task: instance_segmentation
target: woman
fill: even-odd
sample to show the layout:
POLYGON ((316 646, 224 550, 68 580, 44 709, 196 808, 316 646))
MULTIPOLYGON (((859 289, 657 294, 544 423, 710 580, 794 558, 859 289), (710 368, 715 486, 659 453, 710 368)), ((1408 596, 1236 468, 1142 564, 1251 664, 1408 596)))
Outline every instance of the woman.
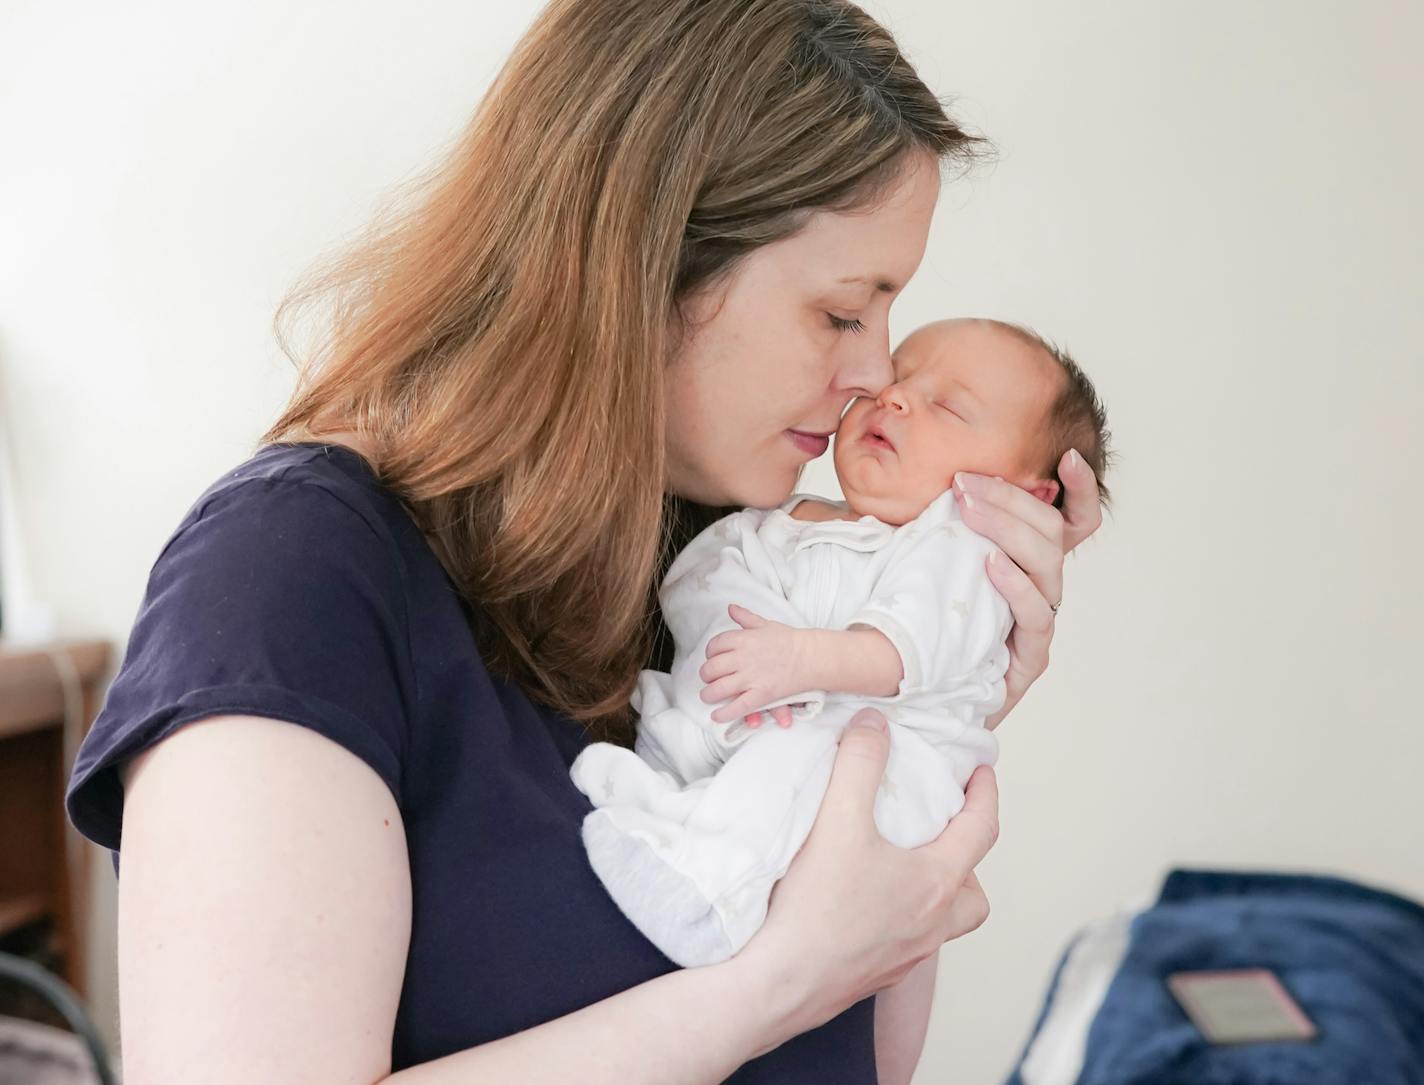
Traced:
MULTIPOLYGON (((656 657, 654 595, 662 561, 722 507, 780 503, 853 396, 874 394, 889 381, 888 306, 922 259, 943 161, 975 152, 877 24, 851 5, 827 0, 557 0, 528 32, 424 197, 316 284, 343 290, 329 337, 258 453, 201 495, 158 557, 121 671, 74 767, 68 811, 87 836, 123 852, 118 904, 121 1019, 126 1078, 136 1081, 658 1082, 907 1080, 920 1049, 938 945, 981 924, 988 905, 972 870, 997 834, 993 772, 975 776, 964 813, 930 846, 905 852, 878 838, 871 813, 888 742, 870 711, 846 732, 814 833, 775 892, 765 927, 731 962, 678 972, 617 911, 587 867, 577 829, 589 805, 566 777, 570 761, 590 738, 631 741, 627 699, 638 669, 656 657)), ((1098 525, 1092 470, 1065 459, 1066 516, 996 479, 973 479, 974 525, 1011 557, 989 566, 1017 619, 1005 712, 1046 666, 1064 552, 1098 525)))

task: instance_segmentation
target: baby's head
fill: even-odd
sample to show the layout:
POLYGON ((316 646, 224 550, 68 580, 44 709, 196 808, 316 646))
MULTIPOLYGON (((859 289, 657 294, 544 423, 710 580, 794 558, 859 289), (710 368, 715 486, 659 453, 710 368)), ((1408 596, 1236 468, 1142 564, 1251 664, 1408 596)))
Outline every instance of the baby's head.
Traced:
POLYGON ((837 474, 851 511, 894 524, 908 523, 951 486, 958 470, 1002 477, 1061 509, 1062 487, 1056 465, 1069 448, 1076 448, 1097 476, 1102 503, 1108 506, 1111 495, 1102 480, 1111 454, 1104 410, 1090 381, 1069 356, 1026 329, 1000 321, 970 318, 935 322, 914 331, 894 353, 895 381, 874 399, 862 398, 852 404, 837 429, 834 457, 837 474))

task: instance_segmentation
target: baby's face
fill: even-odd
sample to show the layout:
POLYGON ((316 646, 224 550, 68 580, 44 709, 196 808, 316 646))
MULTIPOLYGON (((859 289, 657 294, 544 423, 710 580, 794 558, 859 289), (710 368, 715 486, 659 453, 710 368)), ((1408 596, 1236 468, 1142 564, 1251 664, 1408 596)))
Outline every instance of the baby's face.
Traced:
POLYGON ((890 524, 907 523, 950 487, 958 470, 997 476, 1024 486, 1035 437, 1064 378, 1054 359, 1010 332, 988 323, 967 319, 936 322, 914 331, 894 353, 895 381, 875 399, 856 399, 842 420, 836 435, 834 457, 837 474, 850 507, 858 515, 871 514, 890 524))

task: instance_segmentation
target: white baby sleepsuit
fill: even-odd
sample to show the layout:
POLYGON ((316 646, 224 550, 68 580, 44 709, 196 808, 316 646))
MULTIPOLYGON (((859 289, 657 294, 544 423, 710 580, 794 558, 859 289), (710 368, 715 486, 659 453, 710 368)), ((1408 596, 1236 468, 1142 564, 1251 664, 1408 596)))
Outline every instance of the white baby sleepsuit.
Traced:
POLYGON ((641 717, 634 751, 604 742, 588 745, 572 765, 572 780, 597 808, 582 823, 590 863, 621 909, 670 959, 684 966, 714 963, 732 956, 763 924, 771 891, 810 832, 829 778, 840 733, 858 709, 877 706, 890 720, 891 755, 875 806, 876 826, 887 841, 910 848, 933 840, 964 803, 963 789, 975 767, 997 760, 998 743, 982 722, 1003 705, 1012 614, 983 567, 993 543, 964 525, 952 489, 939 497, 917 518, 897 528, 867 515, 856 520, 802 521, 789 513, 807 495, 797 494, 775 509, 746 509, 723 518, 696 537, 675 559, 660 591, 661 606, 676 646, 672 672, 644 671, 631 701, 641 717), (898 693, 888 698, 820 690, 802 690, 765 706, 794 704, 792 727, 713 723, 699 674, 711 638, 739 627, 728 615, 729 602, 784 625, 833 629, 867 626, 881 631, 900 653, 904 674, 898 693))

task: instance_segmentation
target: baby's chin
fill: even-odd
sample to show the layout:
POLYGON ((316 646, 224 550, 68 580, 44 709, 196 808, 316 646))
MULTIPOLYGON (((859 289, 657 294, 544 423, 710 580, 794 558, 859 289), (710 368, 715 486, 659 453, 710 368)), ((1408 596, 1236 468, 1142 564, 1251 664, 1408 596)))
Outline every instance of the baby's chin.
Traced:
POLYGON ((897 525, 909 522, 919 516, 940 493, 911 493, 901 483, 904 476, 897 468, 902 466, 898 461, 893 465, 883 464, 868 454, 836 459, 837 476, 845 499, 854 516, 871 515, 884 522, 897 525))
POLYGON ((848 489, 842 484, 846 501, 855 516, 870 515, 886 523, 898 526, 909 522, 920 516, 938 495, 909 495, 891 490, 876 488, 868 490, 848 489))

